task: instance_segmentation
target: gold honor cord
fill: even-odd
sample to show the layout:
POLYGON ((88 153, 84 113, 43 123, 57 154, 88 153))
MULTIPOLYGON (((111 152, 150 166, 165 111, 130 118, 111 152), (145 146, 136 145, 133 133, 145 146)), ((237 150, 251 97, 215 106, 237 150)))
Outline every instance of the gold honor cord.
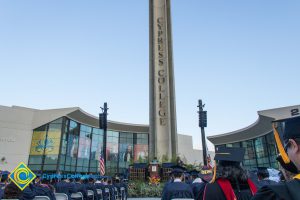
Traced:
POLYGON ((216 171, 217 165, 216 161, 214 161, 214 165, 213 176, 212 181, 211 179, 210 183, 214 183, 216 179, 216 171))
POLYGON ((299 174, 295 176, 294 175, 293 179, 297 179, 300 180, 300 174, 299 174))
POLYGON ((279 134, 275 127, 274 123, 272 126, 273 126, 273 130, 275 139, 280 155, 281 155, 284 162, 286 164, 290 163, 290 160, 286 152, 285 151, 279 136, 279 134))

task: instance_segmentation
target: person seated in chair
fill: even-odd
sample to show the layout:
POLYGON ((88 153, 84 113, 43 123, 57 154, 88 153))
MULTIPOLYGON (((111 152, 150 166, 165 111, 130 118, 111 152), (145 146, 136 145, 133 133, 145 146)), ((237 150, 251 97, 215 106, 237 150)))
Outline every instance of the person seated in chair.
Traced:
MULTIPOLYGON (((94 193, 94 200, 98 200, 97 189, 94 183, 94 180, 91 176, 88 180, 88 182, 84 185, 86 185, 86 189, 88 190, 92 190, 94 193)), ((90 196, 89 199, 91 199, 90 196)))
MULTIPOLYGON (((0 199, 18 199, 22 196, 22 191, 18 188, 19 187, 14 184, 16 183, 11 182, 13 183, 8 184, 5 188, 4 190, 3 197, 1 198, 0 199)), ((34 198, 34 196, 31 197, 34 198)))
POLYGON ((75 178, 75 188, 77 192, 81 192, 83 196, 84 199, 87 199, 87 190, 85 184, 83 184, 83 179, 77 178, 75 178))
POLYGON ((75 187, 75 184, 70 182, 66 177, 63 177, 60 182, 57 182, 54 187, 55 187, 56 193, 63 193, 67 195, 69 200, 71 200, 71 195, 72 193, 76 193, 77 191, 75 187))

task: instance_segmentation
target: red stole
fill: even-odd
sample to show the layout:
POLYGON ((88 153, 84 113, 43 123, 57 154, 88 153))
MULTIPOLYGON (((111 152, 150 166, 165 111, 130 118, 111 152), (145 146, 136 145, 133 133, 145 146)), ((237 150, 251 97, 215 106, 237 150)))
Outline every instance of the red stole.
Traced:
MULTIPOLYGON (((237 200, 237 198, 231 185, 229 181, 229 180, 221 178, 217 179, 217 181, 218 184, 221 188, 224 194, 225 194, 226 200, 237 200)), ((257 189, 254 183, 249 179, 247 181, 252 194, 253 196, 257 191, 257 189)))

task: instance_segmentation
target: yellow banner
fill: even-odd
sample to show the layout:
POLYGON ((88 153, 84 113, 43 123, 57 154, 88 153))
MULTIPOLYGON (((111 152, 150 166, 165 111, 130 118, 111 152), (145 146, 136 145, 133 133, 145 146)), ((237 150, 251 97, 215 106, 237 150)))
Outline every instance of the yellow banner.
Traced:
POLYGON ((31 149, 30 151, 30 155, 43 155, 45 151, 45 155, 59 154, 60 140, 61 132, 59 131, 54 131, 48 132, 47 140, 46 138, 46 131, 34 131, 32 139, 31 149))

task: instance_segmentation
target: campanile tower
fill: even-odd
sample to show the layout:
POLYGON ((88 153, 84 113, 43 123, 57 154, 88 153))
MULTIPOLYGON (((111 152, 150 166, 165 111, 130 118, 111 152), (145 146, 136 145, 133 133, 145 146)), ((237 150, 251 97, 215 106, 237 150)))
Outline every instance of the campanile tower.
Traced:
POLYGON ((150 41, 149 39, 150 47, 150 67, 149 65, 150 73, 150 114, 149 118, 150 122, 150 141, 149 152, 151 160, 155 155, 160 160, 164 155, 171 158, 177 155, 177 133, 176 118, 175 95, 173 60, 172 45, 171 23, 170 0, 149 0, 150 6, 150 41))

